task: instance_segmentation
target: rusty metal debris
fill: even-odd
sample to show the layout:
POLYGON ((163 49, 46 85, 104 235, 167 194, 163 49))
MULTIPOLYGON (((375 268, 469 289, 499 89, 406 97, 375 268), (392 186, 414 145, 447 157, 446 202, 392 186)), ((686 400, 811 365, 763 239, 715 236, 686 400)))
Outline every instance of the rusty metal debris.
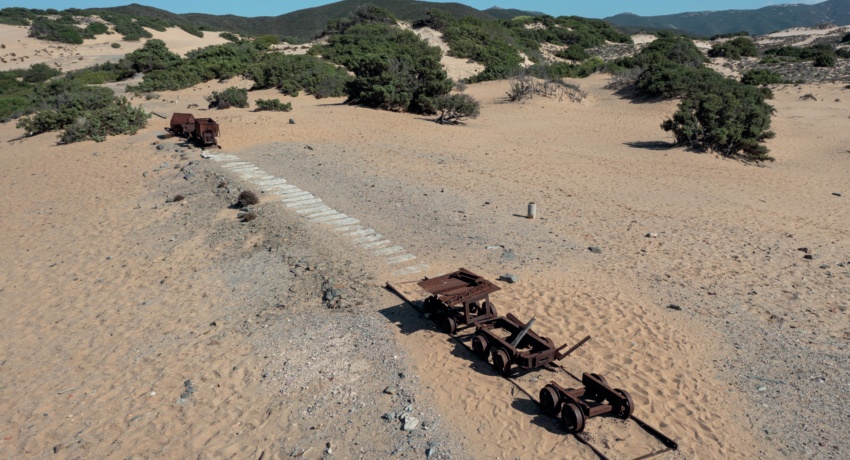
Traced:
POLYGON ((216 137, 220 135, 219 126, 212 118, 195 118, 193 114, 185 113, 174 113, 171 119, 170 126, 165 129, 170 133, 177 136, 186 137, 189 141, 193 141, 203 146, 213 145, 218 146, 216 137))
POLYGON ((458 326, 462 329, 473 326, 483 321, 487 321, 498 317, 495 306, 489 299, 489 295, 501 289, 490 281, 461 267, 458 271, 430 279, 426 278, 417 284, 432 296, 425 299, 424 304, 425 312, 430 314, 433 321, 450 335, 458 331, 458 326))
POLYGON ((491 355, 494 368, 524 394, 540 406, 543 413, 560 418, 566 431, 589 448, 602 460, 607 460, 606 456, 583 432, 587 419, 607 415, 634 420, 641 428, 664 444, 666 450, 651 453, 640 458, 649 458, 678 448, 678 444, 660 431, 634 415, 634 403, 627 391, 611 387, 602 375, 584 373, 580 379, 556 363, 586 343, 590 338, 589 335, 564 352, 566 344, 556 348, 550 339, 538 335, 532 329, 535 317, 525 324, 512 314, 499 317, 488 296, 501 289, 484 278, 462 268, 455 272, 418 282, 417 285, 431 295, 422 302, 411 302, 398 287, 387 282, 387 288, 413 307, 427 314, 457 342, 486 361, 491 355), (514 366, 529 369, 547 368, 551 371, 561 372, 582 383, 583 388, 567 389, 552 381, 540 391, 538 400, 511 376, 514 366), (459 330, 474 327, 475 334, 454 335, 459 330))
POLYGON ((514 365, 526 369, 533 369, 542 367, 554 361, 563 359, 589 340, 590 336, 584 338, 566 352, 561 352, 569 345, 565 344, 556 348, 553 341, 549 338, 540 336, 530 329, 532 322, 526 324, 510 313, 504 317, 500 317, 478 324, 473 341, 473 350, 480 357, 486 360, 488 355, 492 356, 492 364, 496 371, 507 376, 511 374, 514 365))

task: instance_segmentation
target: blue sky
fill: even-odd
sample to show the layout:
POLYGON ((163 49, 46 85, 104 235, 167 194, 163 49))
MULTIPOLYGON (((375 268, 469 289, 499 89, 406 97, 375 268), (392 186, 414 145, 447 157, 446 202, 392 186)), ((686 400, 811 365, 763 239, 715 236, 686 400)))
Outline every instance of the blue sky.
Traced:
MULTIPOLYGON (((819 3, 821 0, 799 0, 783 1, 761 0, 613 0, 601 2, 589 2, 585 0, 453 0, 481 9, 485 9, 495 5, 505 8, 515 8, 543 12, 554 16, 571 15, 600 18, 626 12, 642 15, 659 15, 693 11, 737 9, 755 9, 773 4, 790 3, 819 3)), ((181 1, 163 0, 0 0, 0 7, 18 6, 32 8, 85 8, 127 5, 134 2, 163 9, 177 13, 200 12, 215 14, 233 14, 241 16, 275 16, 296 10, 331 3, 325 0, 282 1, 262 0, 245 1, 221 0, 181 1)))

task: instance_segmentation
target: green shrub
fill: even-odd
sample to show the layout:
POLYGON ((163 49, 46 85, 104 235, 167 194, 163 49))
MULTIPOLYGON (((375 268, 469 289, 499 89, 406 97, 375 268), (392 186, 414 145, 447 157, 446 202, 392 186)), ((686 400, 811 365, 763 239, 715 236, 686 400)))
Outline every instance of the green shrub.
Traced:
POLYGON ((435 113, 434 98, 449 93, 453 85, 440 64, 441 52, 439 48, 430 46, 411 31, 402 30, 382 22, 360 24, 347 28, 343 34, 330 36, 327 45, 317 45, 310 51, 346 67, 355 74, 355 78, 347 83, 346 90, 350 102, 390 110, 407 111, 417 113, 435 113))
POLYGON ((89 39, 94 38, 98 35, 106 34, 109 30, 107 25, 97 21, 93 21, 87 25, 85 29, 82 30, 81 34, 85 39, 89 39))
POLYGON ((29 36, 38 39, 73 44, 82 44, 83 40, 80 28, 70 24, 57 20, 53 20, 46 17, 38 17, 33 21, 29 31, 29 36))
POLYGON ((682 100, 673 116, 662 124, 664 131, 672 131, 678 145, 701 149, 709 149, 728 157, 737 156, 756 161, 772 160, 767 149, 761 142, 774 136, 773 132, 769 131, 771 120, 774 109, 765 102, 764 93, 755 87, 741 84, 733 80, 719 79, 710 82, 704 89, 688 93, 682 100))
POLYGON ((36 19, 39 16, 27 8, 12 7, 8 8, 0 9, 0 24, 4 24, 22 26, 29 26, 32 20, 36 19))
POLYGON ((746 37, 738 37, 722 43, 715 43, 707 54, 711 57, 726 57, 724 58, 739 60, 743 57, 753 57, 758 55, 758 50, 752 40, 746 37))
POLYGON ((372 23, 380 23, 390 25, 398 24, 396 19, 388 10, 369 3, 357 7, 347 18, 334 19, 328 22, 326 29, 322 35, 325 36, 337 34, 343 34, 350 28, 358 25, 372 23))
POLYGON ((741 82, 748 85, 758 85, 781 84, 789 83, 789 81, 785 80, 781 75, 770 70, 757 68, 758 69, 752 69, 746 72, 742 75, 741 82))
POLYGON ((814 57, 813 62, 814 67, 834 67, 836 63, 836 57, 835 53, 820 53, 814 57))
POLYGON ((223 32, 219 34, 219 37, 232 42, 239 42, 240 40, 238 36, 232 33, 228 32, 223 32))
POLYGON ((846 43, 850 42, 850 32, 848 32, 842 37, 841 42, 842 43, 846 43))
POLYGON ((778 48, 769 49, 764 52, 766 57, 776 57, 786 61, 796 61, 800 60, 807 61, 813 61, 815 67, 831 67, 835 65, 836 57, 834 49, 832 45, 828 43, 823 43, 807 47, 800 47, 786 46, 778 48))
POLYGON ((273 111, 288 112, 292 110, 292 106, 290 102, 285 103, 281 103, 280 99, 271 99, 267 100, 261 99, 256 99, 256 107, 255 111, 273 111))
POLYGON ((558 79, 563 78, 585 78, 604 67, 604 61, 598 57, 593 57, 580 64, 569 64, 562 62, 557 62, 552 64, 547 67, 547 74, 552 78, 558 79))
POLYGON ((129 75, 136 73, 147 73, 155 70, 168 69, 182 62, 182 60, 179 55, 171 52, 163 41, 158 39, 151 39, 146 42, 143 47, 125 55, 118 64, 128 69, 129 75))
POLYGON ((248 107, 248 93, 247 89, 234 87, 229 87, 220 92, 214 91, 211 95, 206 98, 210 103, 210 107, 224 108, 233 107, 244 108, 248 107))
POLYGON ((711 36, 709 40, 713 41, 724 38, 745 37, 750 37, 750 33, 747 31, 742 31, 738 32, 728 33, 723 34, 719 34, 711 36))
POLYGON ((666 63, 653 65, 640 74, 635 83, 636 89, 646 96, 661 98, 677 98, 682 97, 691 92, 703 91, 706 87, 715 85, 717 81, 725 79, 722 75, 710 69, 702 67, 698 68, 666 63))
POLYGON ((578 61, 583 61, 591 57, 589 53, 587 53, 586 49, 578 45, 573 45, 569 47, 556 53, 556 56, 564 59, 578 61))
POLYGON ((282 93, 296 97, 302 90, 319 98, 326 97, 339 97, 345 95, 346 84, 353 79, 345 69, 321 60, 315 56, 305 55, 287 55, 275 53, 267 55, 257 64, 251 68, 249 72, 255 83, 253 89, 278 88, 282 93))
POLYGON ((112 48, 117 49, 121 47, 120 43, 112 43, 111 46, 112 48))
POLYGON ((47 65, 42 63, 34 64, 22 74, 23 81, 29 83, 41 83, 61 74, 62 72, 47 65))
POLYGON ((439 116, 437 120, 438 124, 456 124, 460 123, 466 118, 477 118, 480 113, 480 103, 470 95, 464 94, 452 94, 440 96, 435 99, 435 109, 439 112, 439 116))
POLYGON ((73 142, 89 139, 101 141, 107 136, 125 133, 133 134, 139 129, 145 126, 149 115, 140 107, 133 108, 125 98, 118 98, 107 88, 87 86, 68 79, 59 79, 35 87, 32 97, 33 105, 38 111, 35 115, 18 120, 17 127, 25 130, 28 136, 56 130, 66 130, 61 136, 62 142, 73 142))

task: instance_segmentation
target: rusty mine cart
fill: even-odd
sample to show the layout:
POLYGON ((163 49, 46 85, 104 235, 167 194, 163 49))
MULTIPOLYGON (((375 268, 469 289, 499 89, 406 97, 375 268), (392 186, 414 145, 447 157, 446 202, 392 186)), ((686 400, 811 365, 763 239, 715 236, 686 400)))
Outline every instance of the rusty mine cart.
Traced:
POLYGON ((584 373, 581 378, 584 388, 576 389, 565 389, 553 381, 546 385, 540 392, 540 401, 541 409, 545 414, 556 417, 560 415, 564 427, 568 433, 579 433, 584 430, 586 419, 603 415, 612 414, 623 419, 629 419, 634 411, 634 404, 628 392, 624 390, 611 388, 605 378, 601 375, 584 373))
POLYGON ((434 278, 421 280, 418 284, 422 289, 432 295, 424 300, 424 310, 431 315, 432 320, 441 328, 451 335, 457 332, 460 324, 461 329, 474 326, 483 321, 488 321, 494 319, 498 316, 494 305, 489 300, 489 295, 501 289, 488 280, 461 267, 458 271, 434 278))
POLYGON ((212 118, 195 118, 192 114, 184 113, 174 113, 171 118, 170 125, 166 130, 170 133, 177 136, 184 137, 199 144, 203 147, 211 145, 218 146, 216 137, 220 135, 219 126, 212 118))
POLYGON ((539 336, 531 330, 534 318, 526 324, 510 313, 506 316, 479 323, 473 341, 473 351, 485 361, 488 355, 492 355, 492 363, 495 370, 508 377, 511 373, 514 365, 526 369, 535 369, 565 358, 589 340, 590 335, 583 339, 566 352, 560 352, 568 346, 565 344, 557 348, 549 338, 539 336))

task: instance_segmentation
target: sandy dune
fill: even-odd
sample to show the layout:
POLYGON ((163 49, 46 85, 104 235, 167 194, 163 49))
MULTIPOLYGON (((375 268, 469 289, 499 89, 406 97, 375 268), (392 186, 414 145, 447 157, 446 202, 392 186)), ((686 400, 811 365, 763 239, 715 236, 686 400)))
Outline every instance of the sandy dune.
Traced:
MULTIPOLYGON (((590 94, 581 104, 538 98, 515 104, 505 102, 505 81, 471 85, 467 91, 482 102, 481 116, 462 127, 439 126, 427 117, 346 106, 341 99, 290 98, 269 90, 249 93, 251 99, 276 97, 293 104, 292 113, 189 110, 219 121, 223 150, 303 188, 401 244, 430 266, 429 276, 465 267, 492 278, 511 272, 521 279, 493 296, 499 311, 538 319, 537 331, 562 344, 591 334, 593 340, 561 364, 575 374, 594 371, 633 394, 638 414, 677 439, 682 449, 658 458, 846 458, 850 441, 844 430, 848 375, 850 242, 847 238, 850 161, 845 128, 850 109, 845 84, 775 87, 775 138, 767 143, 777 160, 762 167, 669 147, 671 137, 658 126, 675 109, 675 102, 637 103, 605 89, 608 77, 597 75, 577 82, 590 94), (522 218, 529 201, 538 203, 539 220, 522 218)), ((72 455, 219 456, 287 458, 299 436, 317 432, 299 420, 333 390, 328 378, 308 381, 294 399, 306 405, 287 410, 286 377, 264 386, 254 369, 283 374, 293 366, 316 373, 341 365, 377 395, 387 384, 372 381, 366 365, 329 359, 314 368, 311 355, 288 365, 278 356, 283 342, 249 340, 287 317, 260 312, 239 313, 241 302, 261 293, 270 308, 284 277, 253 284, 244 273, 272 272, 281 259, 262 257, 264 240, 234 224, 235 210, 212 211, 214 191, 167 207, 163 203, 183 182, 179 175, 142 177, 168 162, 199 160, 197 149, 182 161, 156 151, 152 142, 179 147, 178 139, 158 140, 167 121, 154 117, 143 132, 98 143, 55 146, 53 134, 2 143, 0 185, 7 193, 0 237, 3 264, 0 405, 0 452, 12 457, 48 457, 55 445, 72 455), (187 377, 207 388, 192 407, 175 402, 187 377), (213 318, 234 326, 225 333, 209 332, 213 318)), ((402 359, 422 383, 419 398, 443 416, 438 427, 454 432, 471 458, 594 458, 593 453, 562 432, 522 394, 388 293, 364 308, 378 314, 410 356, 402 359)), ((268 200, 270 236, 301 225, 318 236, 311 247, 290 236, 267 237, 282 247, 322 252, 321 260, 345 261, 380 280, 407 281, 362 249, 268 200)), ((613 458, 633 458, 657 452, 661 446, 632 424, 608 418, 589 421, 588 434, 613 458)), ((341 458, 386 458, 387 452, 362 451, 394 439, 384 424, 368 425, 390 406, 374 406, 360 431, 345 436, 341 458)), ((212 82, 137 103, 166 116, 203 101, 210 92, 249 81, 212 82)), ((552 378, 569 387, 566 376, 545 371, 520 375, 523 385, 535 392, 552 378)), ((202 173, 232 179, 221 165, 205 160, 202 173)), ((331 412, 337 424, 352 419, 347 400, 331 412)), ((0 135, 7 142, 22 133, 5 123, 0 135)), ((314 458, 325 456, 323 440, 311 438, 314 458)), ((347 333, 335 329, 315 343, 347 333)), ((317 430, 323 435, 337 428, 330 422, 317 430)), ((321 309, 317 298, 302 307, 321 309)))
MULTIPOLYGON (((2 25, 0 29, 0 44, 5 45, 0 51, 0 72, 17 68, 25 68, 37 63, 44 63, 65 71, 75 70, 110 61, 116 62, 126 54, 142 47, 145 40, 134 42, 121 41, 121 35, 113 34, 98 35, 95 39, 86 40, 80 45, 57 43, 33 39, 28 36, 29 27, 21 27, 2 25), (111 48, 113 43, 119 43, 121 48, 111 48)), ((155 39, 163 40, 171 51, 183 55, 194 49, 228 42, 219 36, 219 32, 205 31, 203 38, 189 34, 178 28, 171 28, 163 32, 147 29, 155 39)))

